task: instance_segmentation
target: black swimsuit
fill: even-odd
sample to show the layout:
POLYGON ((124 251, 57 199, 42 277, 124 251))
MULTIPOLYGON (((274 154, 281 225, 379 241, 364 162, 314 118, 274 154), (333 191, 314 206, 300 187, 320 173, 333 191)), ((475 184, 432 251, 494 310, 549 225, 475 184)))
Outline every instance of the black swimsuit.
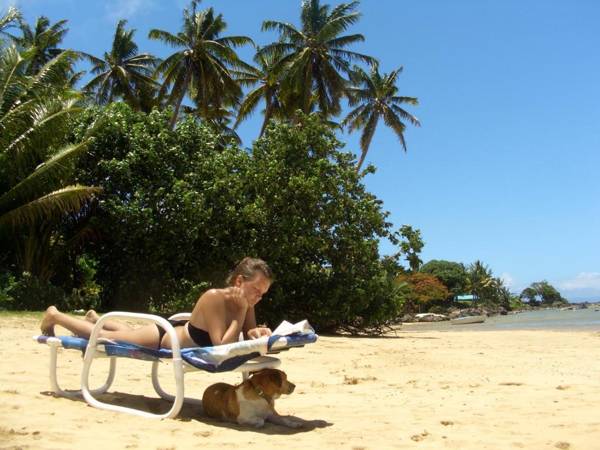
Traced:
MULTIPOLYGON (((197 346, 202 347, 212 346, 213 345, 208 332, 202 329, 198 328, 194 326, 187 320, 175 320, 173 321, 169 321, 173 327, 185 326, 186 322, 188 325, 188 332, 191 338, 197 346)), ((161 344, 163 336, 167 333, 162 327, 157 324, 159 335, 158 347, 159 349, 161 344)))

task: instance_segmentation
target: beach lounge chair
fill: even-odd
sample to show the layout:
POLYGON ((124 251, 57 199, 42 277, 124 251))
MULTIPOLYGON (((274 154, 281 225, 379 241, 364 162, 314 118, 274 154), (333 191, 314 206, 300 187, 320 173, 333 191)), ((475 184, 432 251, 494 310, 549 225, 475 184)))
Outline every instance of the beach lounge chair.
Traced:
MULTIPOLYGON (((99 408, 127 413, 150 418, 172 418, 178 415, 184 402, 199 402, 199 400, 184 398, 184 376, 186 372, 195 371, 219 372, 232 371, 241 372, 244 380, 252 372, 267 368, 276 368, 282 363, 278 358, 265 355, 269 353, 275 353, 295 347, 300 347, 317 340, 317 336, 305 321, 293 327, 278 327, 275 331, 281 333, 257 339, 210 347, 180 348, 173 326, 164 318, 149 314, 118 312, 112 312, 104 315, 97 321, 89 340, 71 336, 34 336, 35 341, 48 345, 50 350, 50 380, 53 391, 59 396, 78 397, 82 395, 89 405, 99 408), (157 414, 133 408, 102 402, 95 396, 105 393, 114 382, 117 357, 126 357, 152 362, 152 384, 157 394, 162 398, 172 402, 171 408, 166 413, 157 414), (102 339, 98 337, 104 322, 115 318, 148 320, 159 325, 170 335, 173 349, 152 349, 124 342, 102 339), (80 350, 84 353, 80 390, 66 391, 59 386, 57 374, 57 357, 59 348, 80 350), (94 359, 101 357, 110 357, 109 373, 103 386, 93 390, 89 388, 89 379, 91 366, 94 359), (159 364, 165 360, 170 360, 173 365, 176 395, 167 394, 159 384, 158 370, 159 364)), ((173 320, 189 319, 190 313, 182 313, 169 318, 173 320)))

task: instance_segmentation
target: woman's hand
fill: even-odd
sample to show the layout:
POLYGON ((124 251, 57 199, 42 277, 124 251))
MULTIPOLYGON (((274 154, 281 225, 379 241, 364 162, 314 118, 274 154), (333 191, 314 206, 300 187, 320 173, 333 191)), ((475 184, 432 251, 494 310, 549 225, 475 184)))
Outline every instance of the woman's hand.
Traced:
POLYGON ((232 303, 236 308, 242 310, 246 310, 249 306, 248 302, 241 288, 235 287, 230 287, 226 289, 226 299, 232 303))
POLYGON ((251 339, 257 339, 263 336, 271 336, 272 332, 269 328, 265 327, 258 327, 250 329, 247 333, 248 337, 251 339))

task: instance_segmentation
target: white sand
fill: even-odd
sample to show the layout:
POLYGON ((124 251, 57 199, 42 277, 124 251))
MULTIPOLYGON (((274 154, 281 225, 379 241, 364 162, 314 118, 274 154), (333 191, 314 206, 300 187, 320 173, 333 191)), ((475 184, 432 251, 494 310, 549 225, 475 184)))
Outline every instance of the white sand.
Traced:
MULTIPOLYGON (((309 421, 305 430, 292 430, 270 424, 260 430, 216 422, 205 417, 199 407, 185 406, 179 419, 160 421, 94 409, 83 401, 54 397, 49 391, 47 347, 33 342, 30 337, 37 333, 38 319, 14 315, 0 317, 0 336, 3 344, 0 371, 0 448, 156 448, 224 449, 228 448, 293 449, 343 448, 348 449, 416 448, 423 449, 600 449, 600 332, 507 331, 489 332, 417 332, 406 327, 394 336, 378 338, 322 337, 316 344, 281 354, 282 367, 297 387, 292 395, 278 400, 276 406, 280 413, 293 415, 309 421)), ((169 409, 166 401, 158 399, 151 386, 150 363, 121 359, 117 365, 117 379, 106 398, 126 405, 145 406, 154 411, 169 409)), ((63 351, 59 357, 61 382, 64 388, 78 388, 82 360, 78 351, 63 351)), ((219 381, 236 383, 239 376, 231 373, 217 375, 197 372, 186 375, 187 396, 201 398, 204 387, 219 381)), ((107 361, 99 361, 94 369, 94 378, 101 382, 107 361)), ((166 386, 170 386, 171 366, 166 364, 161 372, 166 386)))

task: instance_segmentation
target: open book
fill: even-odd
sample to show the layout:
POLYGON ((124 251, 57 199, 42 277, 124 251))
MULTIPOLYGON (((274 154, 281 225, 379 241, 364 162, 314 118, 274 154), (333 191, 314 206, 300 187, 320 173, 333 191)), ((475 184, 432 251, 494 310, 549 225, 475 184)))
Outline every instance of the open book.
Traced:
POLYGON ((284 320, 272 332, 273 336, 274 335, 284 336, 296 333, 300 333, 305 334, 310 333, 314 333, 314 330, 307 320, 303 320, 294 324, 284 320))

